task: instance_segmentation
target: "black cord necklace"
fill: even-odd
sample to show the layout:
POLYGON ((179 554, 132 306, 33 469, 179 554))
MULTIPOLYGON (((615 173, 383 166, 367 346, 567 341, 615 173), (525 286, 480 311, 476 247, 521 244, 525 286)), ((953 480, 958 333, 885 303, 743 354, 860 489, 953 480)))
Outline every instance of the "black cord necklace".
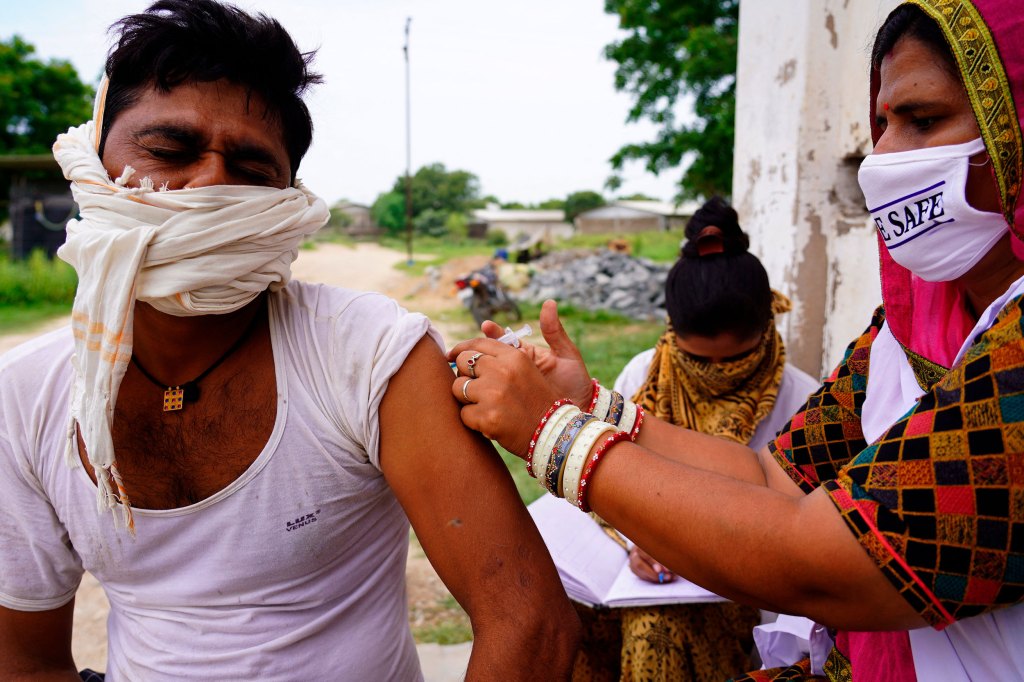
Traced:
POLYGON ((198 384, 232 354, 239 349, 248 338, 258 322, 262 318, 261 311, 257 311, 245 330, 232 345, 217 360, 198 376, 191 380, 175 386, 171 386, 158 380, 146 370, 133 353, 131 361, 146 378, 155 385, 164 389, 163 400, 163 412, 182 410, 185 402, 192 403, 197 402, 200 396, 200 388, 198 384))

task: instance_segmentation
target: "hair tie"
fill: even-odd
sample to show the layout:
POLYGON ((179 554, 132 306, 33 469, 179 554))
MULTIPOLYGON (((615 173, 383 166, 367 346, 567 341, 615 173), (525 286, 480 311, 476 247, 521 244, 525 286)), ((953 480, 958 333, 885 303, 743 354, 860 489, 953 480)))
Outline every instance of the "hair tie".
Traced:
POLYGON ((720 253, 724 253, 725 249, 723 232, 719 227, 712 225, 708 225, 701 230, 694 240, 699 257, 720 253))

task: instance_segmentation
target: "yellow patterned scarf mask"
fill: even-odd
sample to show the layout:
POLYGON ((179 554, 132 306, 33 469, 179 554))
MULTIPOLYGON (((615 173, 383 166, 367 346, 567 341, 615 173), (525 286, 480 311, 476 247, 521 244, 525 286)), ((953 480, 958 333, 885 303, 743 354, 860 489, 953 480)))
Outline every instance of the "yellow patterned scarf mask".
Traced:
MULTIPOLYGON (((670 327, 657 343, 646 381, 632 399, 655 416, 678 426, 748 444, 758 425, 774 408, 785 363, 784 345, 772 317, 759 344, 752 353, 735 360, 715 363, 697 360, 680 352, 676 344, 675 332, 670 327)), ((781 294, 773 291, 773 314, 779 314, 791 310, 791 303, 781 294)))

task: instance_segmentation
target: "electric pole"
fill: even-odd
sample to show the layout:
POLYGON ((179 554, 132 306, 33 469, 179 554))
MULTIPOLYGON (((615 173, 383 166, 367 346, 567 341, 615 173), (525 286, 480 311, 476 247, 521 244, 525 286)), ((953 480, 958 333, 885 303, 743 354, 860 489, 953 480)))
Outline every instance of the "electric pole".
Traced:
POLYGON ((405 186, 405 209, 407 256, 407 262, 410 267, 413 263, 412 191, 411 178, 411 122, 409 40, 411 17, 407 17, 405 25, 405 43, 403 48, 405 61, 406 110, 406 163, 405 186))

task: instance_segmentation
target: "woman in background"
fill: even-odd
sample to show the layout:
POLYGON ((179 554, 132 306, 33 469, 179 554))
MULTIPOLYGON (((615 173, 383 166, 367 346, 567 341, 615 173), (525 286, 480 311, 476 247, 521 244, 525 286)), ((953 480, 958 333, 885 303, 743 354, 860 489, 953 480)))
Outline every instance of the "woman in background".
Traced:
MULTIPOLYGON (((775 326, 775 315, 790 310, 790 301, 770 288, 767 273, 758 259, 748 251, 749 239, 739 225, 736 211, 718 196, 705 203, 688 222, 682 256, 669 273, 665 286, 668 328, 655 347, 636 355, 621 372, 613 387, 663 421, 761 449, 775 435, 820 383, 786 361, 784 344, 775 326)), ((749 664, 753 629, 762 620, 758 609, 733 603, 712 603, 619 608, 597 610, 576 604, 585 632, 575 669, 574 680, 723 680, 749 664)), ((673 581, 674 575, 637 546, 630 546, 630 567, 638 577, 656 583, 673 581)), ((613 529, 605 528, 624 548, 629 546, 613 529)))

